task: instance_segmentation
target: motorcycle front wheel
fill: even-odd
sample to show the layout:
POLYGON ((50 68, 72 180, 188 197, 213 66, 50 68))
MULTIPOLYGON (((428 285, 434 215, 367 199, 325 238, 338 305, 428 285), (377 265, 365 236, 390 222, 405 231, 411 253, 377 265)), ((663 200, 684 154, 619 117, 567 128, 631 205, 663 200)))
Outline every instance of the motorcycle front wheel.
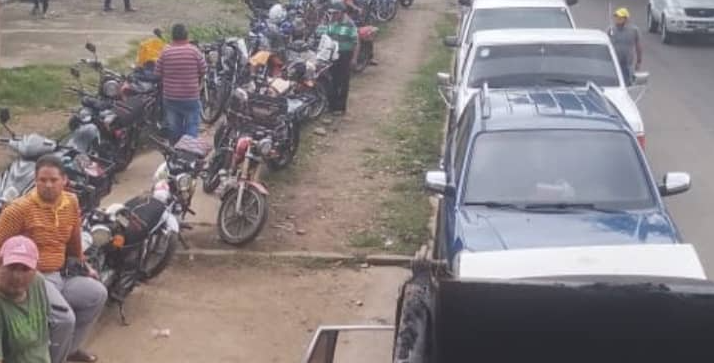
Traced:
POLYGON ((222 200, 218 213, 217 224, 219 234, 222 240, 229 245, 240 246, 253 240, 260 232, 267 221, 268 213, 267 197, 261 193, 253 186, 246 184, 243 192, 240 209, 239 213, 236 208, 239 189, 230 190, 222 200))
MULTIPOLYGON (((207 90, 202 90, 201 93, 202 111, 201 116, 204 123, 211 124, 215 123, 220 117, 222 115, 228 100, 230 92, 229 91, 230 86, 226 80, 222 85, 215 87, 211 87, 207 90)), ((203 87, 209 87, 206 83, 203 87)))
POLYGON ((203 189, 205 193, 209 194, 214 192, 220 185, 221 180, 219 171, 228 167, 228 163, 230 160, 230 152, 224 149, 223 150, 219 150, 214 155, 209 162, 203 182, 203 189))
POLYGON ((359 54, 358 54, 356 63, 352 69, 353 73, 359 74, 360 73, 364 71, 367 67, 369 63, 369 61, 365 47, 360 47, 359 54))
POLYGON ((284 145, 281 147, 279 157, 268 159, 267 164, 268 168, 272 170, 278 170, 286 167, 291 164, 297 153, 300 140, 300 136, 299 127, 294 124, 290 124, 288 131, 287 140, 284 141, 284 145))
POLYGON ((329 88, 326 80, 322 80, 317 82, 314 88, 310 91, 316 99, 315 103, 309 108, 308 117, 309 120, 312 121, 316 120, 324 114, 328 107, 329 102, 328 97, 328 92, 329 88))
POLYGON ((159 232, 149 237, 147 243, 145 252, 141 259, 140 280, 145 281, 149 280, 159 275, 168 265, 178 246, 178 234, 174 232, 170 232, 166 234, 159 232))

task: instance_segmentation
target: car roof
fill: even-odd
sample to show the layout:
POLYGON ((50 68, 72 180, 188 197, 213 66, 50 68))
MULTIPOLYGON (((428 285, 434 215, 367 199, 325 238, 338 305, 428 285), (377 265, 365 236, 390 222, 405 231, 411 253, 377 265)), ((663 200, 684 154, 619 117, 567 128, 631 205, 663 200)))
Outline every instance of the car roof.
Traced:
POLYGON ((476 113, 480 119, 481 125, 480 130, 548 129, 583 129, 606 130, 624 130, 627 126, 625 121, 596 86, 591 84, 584 88, 574 88, 570 87, 556 88, 517 88, 480 91, 475 96, 474 107, 479 108, 476 113))
POLYGON ((487 30, 479 31, 473 36, 478 45, 513 44, 554 43, 600 44, 607 45, 611 42, 608 36, 604 31, 593 29, 580 29, 561 28, 557 29, 509 29, 487 30))
POLYGON ((526 7, 555 7, 560 8, 567 7, 565 0, 478 0, 473 2, 473 8, 476 9, 501 8, 526 7))

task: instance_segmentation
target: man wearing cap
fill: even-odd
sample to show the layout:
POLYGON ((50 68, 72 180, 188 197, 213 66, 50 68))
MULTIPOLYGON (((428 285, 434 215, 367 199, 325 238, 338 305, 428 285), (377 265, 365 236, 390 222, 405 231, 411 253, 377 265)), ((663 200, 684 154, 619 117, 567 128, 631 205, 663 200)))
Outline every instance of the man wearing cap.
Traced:
POLYGON ((14 201, 4 209, 0 215, 0 244, 4 246, 11 237, 23 235, 31 239, 36 243, 39 254, 37 270, 44 275, 48 300, 51 305, 50 316, 50 356, 53 363, 64 363, 65 360, 79 362, 95 362, 97 357, 80 349, 81 344, 87 336, 92 325, 102 311, 107 298, 107 290, 100 282, 91 277, 97 274, 84 261, 81 240, 81 231, 80 208, 77 198, 74 194, 64 191, 67 181, 62 162, 57 156, 49 154, 41 157, 35 163, 35 187, 26 195, 14 201), (69 261, 76 261, 83 268, 71 269, 69 261))
POLYGON ((344 115, 346 112, 352 65, 356 64, 356 60, 359 53, 358 31, 353 21, 345 14, 346 8, 343 0, 331 0, 328 8, 329 20, 327 24, 320 25, 316 30, 317 35, 327 34, 326 35, 338 42, 338 47, 339 57, 330 69, 332 77, 332 89, 329 95, 329 103, 330 111, 335 115, 344 115))
POLYGON ((48 315, 49 309, 44 280, 40 274, 36 273, 38 258, 38 251, 34 242, 23 236, 14 236, 5 241, 0 250, 0 362, 7 363, 50 363, 49 346, 49 332, 48 315))
POLYGON ((617 55, 621 70, 627 86, 631 85, 633 74, 632 70, 633 64, 636 71, 640 69, 642 58, 642 49, 640 41, 639 29, 633 24, 629 23, 630 14, 626 8, 619 8, 614 13, 615 26, 611 27, 608 31, 609 36, 614 47, 617 55), (632 54, 636 55, 636 62, 632 54))

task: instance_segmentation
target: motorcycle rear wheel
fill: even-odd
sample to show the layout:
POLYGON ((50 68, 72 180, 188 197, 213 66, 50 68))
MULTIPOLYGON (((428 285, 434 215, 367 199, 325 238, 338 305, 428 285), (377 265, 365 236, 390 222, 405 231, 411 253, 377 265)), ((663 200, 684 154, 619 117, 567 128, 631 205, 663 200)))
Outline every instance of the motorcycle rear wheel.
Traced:
POLYGON ((355 65, 352 69, 353 73, 358 74, 363 72, 367 67, 369 63, 369 58, 368 60, 366 49, 365 51, 363 47, 360 47, 359 53, 357 57, 357 60, 355 65))
POLYGON ((217 223, 218 231, 222 241, 233 246, 241 246, 251 241, 256 238, 263 228, 267 220, 268 214, 267 197, 259 191, 253 185, 246 184, 243 194, 241 205, 242 215, 237 215, 236 208, 238 189, 234 189, 226 194, 221 203, 218 214, 217 223), (233 220, 237 221, 236 224, 228 223, 233 220))
POLYGON ((158 233, 149 237, 147 242, 146 252, 141 261, 140 277, 140 281, 147 281, 159 275, 169 264, 178 246, 178 234, 174 232, 166 234, 158 233))

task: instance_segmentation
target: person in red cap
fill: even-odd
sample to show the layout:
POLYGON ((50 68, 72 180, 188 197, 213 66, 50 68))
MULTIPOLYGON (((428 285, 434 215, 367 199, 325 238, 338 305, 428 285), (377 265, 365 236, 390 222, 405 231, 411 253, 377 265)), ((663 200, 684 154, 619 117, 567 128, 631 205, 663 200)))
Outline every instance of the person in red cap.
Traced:
POLYGON ((50 344, 48 315, 49 309, 44 280, 41 274, 37 273, 38 249, 33 241, 23 236, 17 236, 7 239, 0 249, 0 362, 11 363, 50 363, 49 348, 50 344))

